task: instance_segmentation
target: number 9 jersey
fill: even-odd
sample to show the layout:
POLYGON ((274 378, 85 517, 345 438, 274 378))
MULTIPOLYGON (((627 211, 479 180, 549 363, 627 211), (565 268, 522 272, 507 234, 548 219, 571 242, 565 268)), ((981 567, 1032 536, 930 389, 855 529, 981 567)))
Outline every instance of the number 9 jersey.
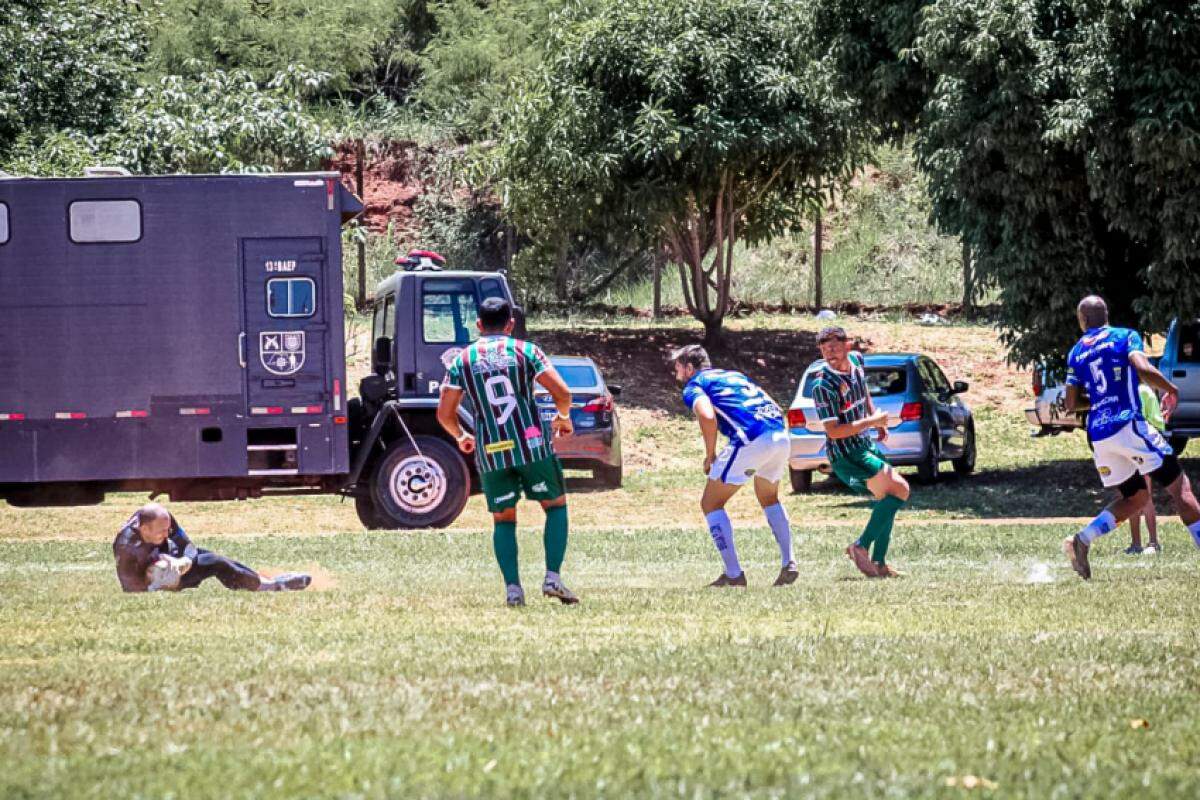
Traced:
POLYGON ((538 462, 554 456, 551 432, 540 416, 535 399, 535 378, 551 366, 548 359, 539 346, 504 335, 483 336, 463 351, 451 363, 443 386, 464 391, 469 398, 475 418, 476 454, 479 471, 486 473, 538 462))

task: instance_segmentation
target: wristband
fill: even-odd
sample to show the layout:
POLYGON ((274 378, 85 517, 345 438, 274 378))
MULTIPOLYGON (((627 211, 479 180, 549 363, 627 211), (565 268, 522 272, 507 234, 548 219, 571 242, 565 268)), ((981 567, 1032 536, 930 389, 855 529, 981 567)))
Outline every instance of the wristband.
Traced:
POLYGON ((564 415, 561 412, 557 414, 557 419, 566 421, 570 421, 570 413, 564 415))

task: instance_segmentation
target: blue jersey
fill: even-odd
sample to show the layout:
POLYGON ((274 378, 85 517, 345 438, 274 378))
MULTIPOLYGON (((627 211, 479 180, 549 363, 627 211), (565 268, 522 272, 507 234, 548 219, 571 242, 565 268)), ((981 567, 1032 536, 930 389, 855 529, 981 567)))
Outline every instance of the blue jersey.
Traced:
POLYGON ((1088 435, 1093 442, 1109 438, 1131 422, 1144 419, 1139 398, 1139 378, 1129 359, 1131 353, 1144 350, 1139 333, 1129 329, 1104 326, 1088 330, 1070 352, 1067 361, 1068 366, 1067 385, 1084 388, 1091 403, 1088 415, 1088 435))
POLYGON ((733 442, 745 444, 766 433, 784 430, 783 414, 777 403, 760 387, 740 372, 709 368, 697 372, 683 388, 683 400, 690 410, 701 396, 707 396, 715 410, 719 430, 733 442))

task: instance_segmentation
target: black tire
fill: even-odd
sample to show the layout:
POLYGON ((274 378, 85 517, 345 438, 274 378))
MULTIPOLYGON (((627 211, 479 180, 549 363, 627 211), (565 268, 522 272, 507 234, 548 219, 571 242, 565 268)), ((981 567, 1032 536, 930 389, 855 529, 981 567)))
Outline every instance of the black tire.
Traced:
POLYGON ((961 477, 967 476, 973 473, 975 469, 977 455, 976 436, 973 424, 968 426, 962 455, 952 460, 952 464, 955 474, 961 477))
POLYGON ((355 510, 360 521, 367 530, 377 530, 383 527, 380 521, 372 498, 368 495, 355 495, 354 500, 355 510))
POLYGON ((1189 441, 1187 437, 1179 435, 1172 435, 1169 440, 1169 443, 1173 451, 1176 456, 1181 456, 1186 448, 1188 441, 1189 441))
POLYGON ((460 515, 468 500, 470 489, 470 473, 465 459, 453 445, 442 439, 429 436, 415 436, 420 455, 407 439, 392 442, 370 477, 371 495, 380 527, 387 529, 441 528, 451 524, 460 515))
POLYGON ((789 470, 791 486, 794 493, 800 494, 810 492, 812 487, 813 473, 811 470, 789 470))
POLYGON ((930 438, 925 456, 917 466, 917 475, 920 482, 926 484, 935 483, 938 479, 940 468, 940 433, 935 429, 930 432, 930 438))
POLYGON ((623 463, 614 467, 606 465, 599 465, 593 469, 593 478, 603 485, 610 488, 621 488, 623 481, 623 463))

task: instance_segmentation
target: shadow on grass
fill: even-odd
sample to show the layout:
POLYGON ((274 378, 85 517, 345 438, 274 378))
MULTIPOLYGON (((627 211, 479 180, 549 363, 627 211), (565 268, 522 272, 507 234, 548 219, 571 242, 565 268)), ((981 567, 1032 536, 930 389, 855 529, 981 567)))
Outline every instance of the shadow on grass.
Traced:
MULTIPOLYGON (((902 468, 900 473, 907 478, 912 488, 910 507, 915 510, 933 510, 983 518, 1089 516, 1096 514, 1106 504, 1118 496, 1116 490, 1103 488, 1091 461, 1081 459, 1051 461, 1026 467, 984 470, 962 478, 950 472, 943 472, 935 484, 921 484, 912 471, 902 468)), ((866 508, 872 504, 868 498, 853 494, 836 479, 830 478, 813 484, 813 493, 818 495, 843 494, 861 499, 851 505, 866 508)), ((1155 491, 1156 506, 1161 514, 1173 514, 1169 498, 1164 492, 1155 491)), ((1184 467, 1194 480, 1198 464, 1188 459, 1184 467)))

